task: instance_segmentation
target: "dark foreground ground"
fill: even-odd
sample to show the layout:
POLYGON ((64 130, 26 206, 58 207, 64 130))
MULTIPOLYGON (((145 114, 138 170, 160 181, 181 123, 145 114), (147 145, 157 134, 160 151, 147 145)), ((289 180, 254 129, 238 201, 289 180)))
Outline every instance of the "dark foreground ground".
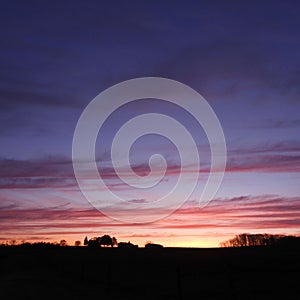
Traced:
POLYGON ((166 248, 161 250, 151 251, 144 249, 131 250, 111 249, 90 249, 83 247, 59 247, 51 249, 41 249, 10 247, 1 247, 0 252, 0 299, 123 299, 179 299, 300 299, 300 254, 299 249, 273 248, 197 249, 182 249, 166 248))

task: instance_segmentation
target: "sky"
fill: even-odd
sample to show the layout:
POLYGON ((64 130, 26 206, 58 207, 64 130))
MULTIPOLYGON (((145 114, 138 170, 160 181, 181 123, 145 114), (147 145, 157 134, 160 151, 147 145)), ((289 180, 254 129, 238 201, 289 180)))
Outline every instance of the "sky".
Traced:
MULTIPOLYGON (((160 243, 166 246, 217 247, 219 243, 243 232, 300 235, 300 117, 300 4, 295 1, 162 1, 25 1, 2 1, 0 17, 0 242, 13 239, 31 241, 58 241, 65 238, 71 245, 76 240, 109 234, 121 241, 130 241, 141 246, 148 241, 160 243), (195 140, 204 166, 200 171, 192 169, 187 171, 187 182, 193 172, 199 172, 199 182, 194 192, 175 212, 153 222, 138 223, 113 219, 91 205, 79 189, 72 166, 72 141, 77 122, 84 109, 100 92, 123 81, 139 77, 161 77, 179 81, 200 93, 214 110, 223 128, 227 149, 227 166, 222 185, 210 203, 202 209, 197 205, 207 177, 210 161, 209 144, 204 132, 190 115, 175 106, 167 106, 158 99, 141 99, 117 110, 100 129, 95 150, 99 171, 109 186, 127 199, 121 207, 112 207, 113 215, 128 216, 143 213, 151 216, 169 210, 159 203, 153 211, 130 211, 126 201, 142 204, 146 201, 152 201, 169 190, 179 176, 178 153, 174 144, 161 136, 149 135, 138 140, 132 146, 130 159, 135 172, 141 176, 149 174, 149 157, 158 152, 165 157, 167 164, 166 179, 144 195, 136 193, 118 178, 112 167, 110 148, 113 138, 120 126, 132 117, 148 113, 158 112, 172 116, 186 126, 195 140)), ((99 116, 107 109, 103 104, 99 116)))

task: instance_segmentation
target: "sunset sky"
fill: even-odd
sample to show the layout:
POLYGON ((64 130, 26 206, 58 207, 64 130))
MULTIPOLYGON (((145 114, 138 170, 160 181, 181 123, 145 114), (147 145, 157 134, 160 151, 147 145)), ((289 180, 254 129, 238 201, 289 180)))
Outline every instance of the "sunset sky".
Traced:
MULTIPOLYGON (((141 246, 147 241, 161 243, 166 246, 217 247, 220 242, 243 232, 259 233, 300 234, 300 6, 298 1, 189 1, 58 1, 13 1, 2 1, 0 13, 0 101, 1 105, 0 116, 0 242, 13 239, 31 241, 58 241, 65 238, 71 245, 76 240, 106 234, 114 235, 120 241, 130 241, 141 246), (223 182, 214 199, 203 209, 198 208, 198 200, 208 173, 210 159, 208 141, 201 129, 180 109, 163 105, 160 101, 145 99, 122 108, 100 131, 96 149, 97 161, 110 185, 128 197, 128 201, 144 201, 116 178, 111 169, 109 146, 114 135, 123 122, 138 114, 160 111, 181 120, 191 132, 198 146, 203 169, 200 170, 198 186, 188 201, 174 213, 156 222, 142 224, 126 223, 112 219, 98 211, 88 202, 80 191, 75 178, 72 165, 72 139, 77 122, 84 108, 102 91, 120 82, 137 77, 163 77, 173 79, 188 85, 202 95, 213 108, 221 123, 226 140, 228 154, 226 171, 223 182)), ((148 173, 148 157, 158 152, 164 155, 168 164, 168 177, 146 200, 151 201, 166 190, 178 176, 178 154, 173 144, 157 136, 151 135, 134 143, 132 155, 135 171, 139 174, 148 173)), ((136 214, 121 207, 116 209, 118 214, 136 214)), ((145 212, 154 215, 155 211, 145 212)))

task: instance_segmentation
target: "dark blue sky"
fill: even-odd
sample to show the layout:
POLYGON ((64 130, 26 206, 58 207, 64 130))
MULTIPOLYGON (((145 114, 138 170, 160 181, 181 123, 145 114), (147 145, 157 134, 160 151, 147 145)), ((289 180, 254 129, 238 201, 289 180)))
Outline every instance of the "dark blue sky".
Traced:
MULTIPOLYGON (((26 201, 33 201, 33 208, 40 208, 41 204, 32 200, 44 196, 32 196, 36 193, 48 193, 47 200, 42 206, 46 209, 54 205, 84 206, 85 200, 77 190, 72 171, 71 155, 73 134, 78 119, 85 106, 98 94, 106 88, 125 80, 138 77, 151 76, 165 77, 185 83, 200 93, 211 105, 220 119, 227 142, 228 152, 228 170, 219 194, 221 199, 242 196, 276 195, 280 197, 299 197, 300 143, 299 139, 300 119, 300 4, 296 1, 83 1, 2 1, 0 13, 0 104, 0 149, 1 183, 0 206, 12 205, 18 209, 31 207, 26 201), (76 196, 71 199, 62 192, 62 186, 72 187, 76 196)), ((299 232, 299 209, 295 218, 298 223, 293 230, 299 232)), ((24 236, 41 234, 37 230, 24 236)), ((105 153, 105 147, 98 152, 105 153)), ((127 111, 128 116, 133 112, 127 111)))

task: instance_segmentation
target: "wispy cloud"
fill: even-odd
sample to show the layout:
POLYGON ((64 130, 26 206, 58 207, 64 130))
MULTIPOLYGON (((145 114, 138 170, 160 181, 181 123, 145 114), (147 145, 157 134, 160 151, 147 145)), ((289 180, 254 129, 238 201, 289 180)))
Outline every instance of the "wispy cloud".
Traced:
POLYGON ((37 209, 24 209, 14 206, 6 206, 0 207, 1 233, 3 239, 17 236, 26 240, 31 236, 42 236, 46 238, 57 236, 65 237, 91 235, 101 232, 109 232, 116 233, 125 238, 144 238, 159 237, 164 238, 179 235, 198 236, 208 231, 213 232, 215 236, 222 235, 227 232, 236 233, 247 231, 251 232, 255 231, 276 232, 299 234, 300 218, 300 197, 284 197, 273 195, 249 196, 213 200, 204 210, 198 208, 191 203, 180 209, 165 219, 149 224, 126 224, 116 221, 112 221, 95 209, 73 209, 65 207, 37 209))
MULTIPOLYGON (((51 156, 42 158, 26 160, 8 159, 0 159, 0 185, 2 189, 44 188, 51 187, 76 187, 77 185, 73 170, 72 162, 70 158, 62 156, 51 156)), ((294 140, 276 143, 268 143, 245 148, 237 148, 229 149, 227 163, 226 172, 264 172, 269 173, 300 172, 300 144, 294 140)), ((101 163, 99 170, 102 177, 112 189, 126 189, 126 185, 119 179, 111 163, 105 155, 105 161, 101 163)), ((178 176, 181 171, 190 174, 199 172, 198 167, 192 164, 181 170, 180 165, 177 161, 172 160, 172 156, 169 152, 168 163, 168 167, 166 173, 167 177, 174 176, 178 176)), ((132 166, 132 169, 141 176, 148 176, 150 169, 147 163, 141 162, 132 166)), ((206 163, 202 163, 200 173, 204 175, 210 171, 210 166, 206 163)), ((126 167, 120 174, 124 177, 130 177, 131 174, 126 167)), ((100 156, 97 161, 100 162, 102 158, 100 156)))
POLYGON ((296 128, 300 127, 300 120, 298 119, 267 119, 260 122, 260 123, 255 126, 254 125, 250 126, 253 128, 266 129, 283 129, 296 128))

